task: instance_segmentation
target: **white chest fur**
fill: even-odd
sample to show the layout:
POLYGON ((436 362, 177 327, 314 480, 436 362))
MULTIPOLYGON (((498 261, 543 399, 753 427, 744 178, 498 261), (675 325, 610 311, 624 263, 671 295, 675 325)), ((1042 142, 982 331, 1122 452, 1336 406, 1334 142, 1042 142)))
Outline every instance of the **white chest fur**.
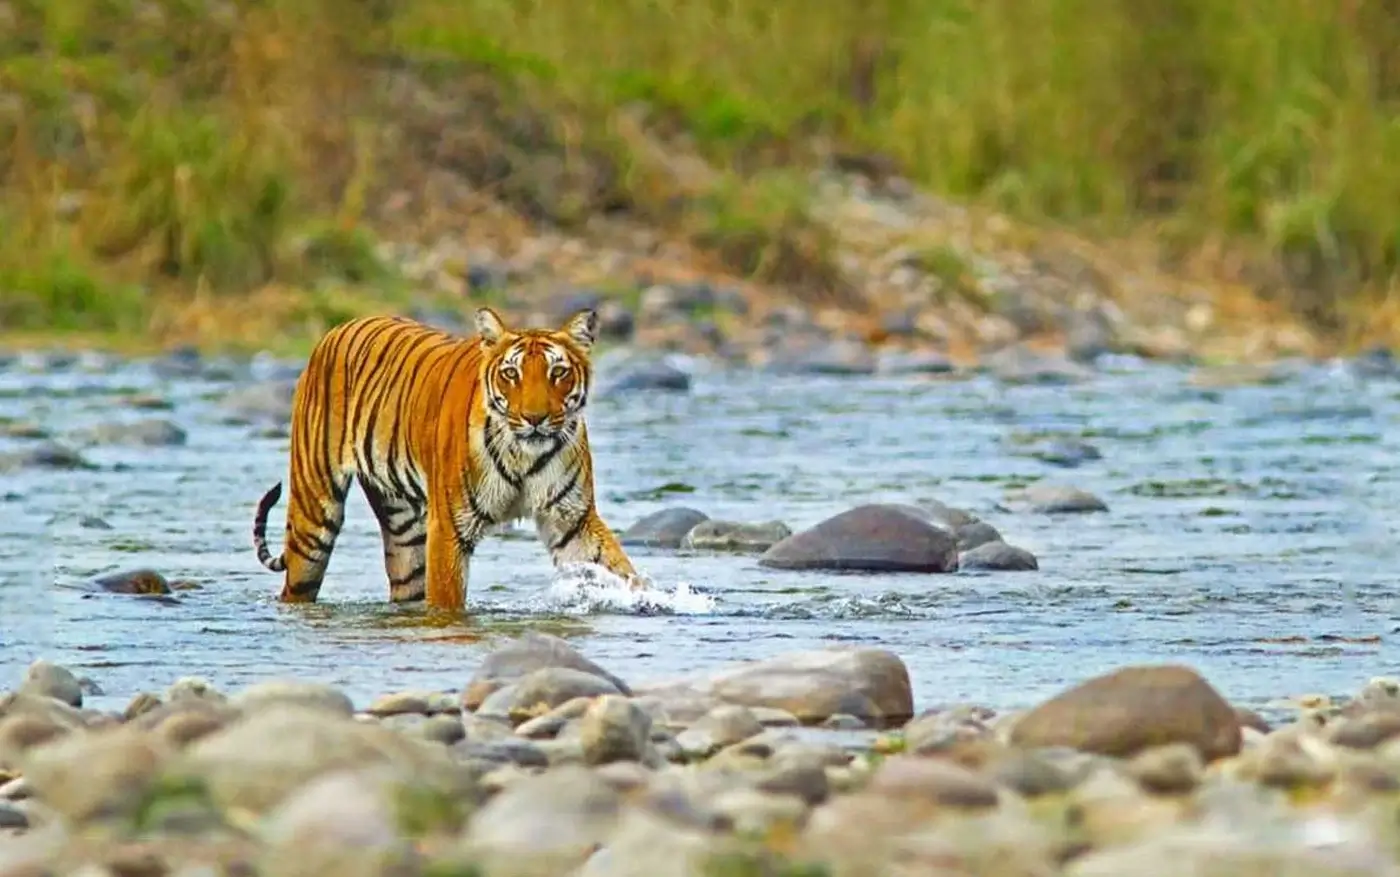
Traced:
POLYGON ((581 511, 575 507, 584 503, 581 471, 575 479, 575 472, 580 463, 577 448, 569 444, 555 451, 548 447, 541 452, 533 452, 506 438, 497 445, 494 458, 487 454, 483 443, 477 459, 482 461, 475 492, 475 507, 486 514, 497 524, 534 516, 548 504, 555 502, 557 511, 581 511), (575 487, 566 490, 573 481, 575 487))

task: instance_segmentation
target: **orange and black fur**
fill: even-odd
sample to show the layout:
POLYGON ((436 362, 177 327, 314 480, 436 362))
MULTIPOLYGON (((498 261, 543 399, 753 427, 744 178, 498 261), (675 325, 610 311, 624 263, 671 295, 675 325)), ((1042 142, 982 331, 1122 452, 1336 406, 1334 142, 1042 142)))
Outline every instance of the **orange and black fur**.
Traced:
POLYGON ((279 481, 259 501, 253 527, 253 542, 262 566, 285 575, 281 601, 315 602, 344 516, 344 505, 352 478, 359 482, 380 524, 391 601, 424 600, 432 607, 459 611, 464 604, 469 562, 476 545, 493 525, 531 515, 555 565, 590 561, 641 587, 632 563, 596 510, 591 457, 583 414, 592 376, 589 356, 598 320, 593 310, 580 311, 557 330, 510 330, 489 307, 476 312, 477 338, 463 339, 400 317, 361 318, 332 328, 317 344, 295 390, 291 428, 290 493, 283 553, 271 557, 265 537, 268 513, 282 495, 279 481))

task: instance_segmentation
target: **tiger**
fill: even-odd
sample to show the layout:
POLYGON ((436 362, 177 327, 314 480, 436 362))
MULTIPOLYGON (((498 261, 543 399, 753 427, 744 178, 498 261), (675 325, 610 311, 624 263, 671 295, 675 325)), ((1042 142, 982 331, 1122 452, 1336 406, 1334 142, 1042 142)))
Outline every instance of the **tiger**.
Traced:
POLYGON ((634 565, 595 507, 593 466, 584 415, 592 379, 591 353, 599 324, 595 310, 583 308, 557 328, 511 329, 490 306, 475 311, 476 337, 457 336, 399 315, 358 317, 329 329, 316 344, 294 390, 290 436, 290 494, 282 554, 273 558, 267 546, 265 523, 283 493, 281 480, 264 493, 254 513, 253 542, 259 562, 269 571, 285 573, 280 602, 315 603, 344 517, 345 502, 352 479, 357 481, 380 525, 390 602, 424 601, 434 609, 459 611, 464 607, 470 559, 481 538, 496 526, 531 516, 555 567, 580 561, 600 565, 639 591, 643 586, 634 565))

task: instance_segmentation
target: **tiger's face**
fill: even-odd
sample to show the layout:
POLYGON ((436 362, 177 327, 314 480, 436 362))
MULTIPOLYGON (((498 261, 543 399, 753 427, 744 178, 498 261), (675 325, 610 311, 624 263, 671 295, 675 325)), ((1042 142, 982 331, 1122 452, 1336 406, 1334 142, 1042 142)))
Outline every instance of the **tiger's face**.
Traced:
POLYGON ((492 309, 483 307, 476 312, 476 327, 487 348, 482 372, 488 416, 504 423, 509 435, 525 450, 543 453, 562 440, 578 421, 586 403, 591 375, 589 353, 595 340, 598 318, 591 308, 578 312, 556 330, 538 329, 510 330, 492 309))

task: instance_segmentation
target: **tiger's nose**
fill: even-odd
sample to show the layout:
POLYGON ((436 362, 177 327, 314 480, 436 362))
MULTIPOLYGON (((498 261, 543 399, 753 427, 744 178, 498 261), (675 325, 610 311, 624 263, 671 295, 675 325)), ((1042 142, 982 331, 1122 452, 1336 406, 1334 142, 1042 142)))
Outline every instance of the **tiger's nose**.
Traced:
POLYGON ((543 424, 548 419, 548 412, 535 414, 527 413, 522 413, 522 418, 526 424, 533 427, 543 424))

